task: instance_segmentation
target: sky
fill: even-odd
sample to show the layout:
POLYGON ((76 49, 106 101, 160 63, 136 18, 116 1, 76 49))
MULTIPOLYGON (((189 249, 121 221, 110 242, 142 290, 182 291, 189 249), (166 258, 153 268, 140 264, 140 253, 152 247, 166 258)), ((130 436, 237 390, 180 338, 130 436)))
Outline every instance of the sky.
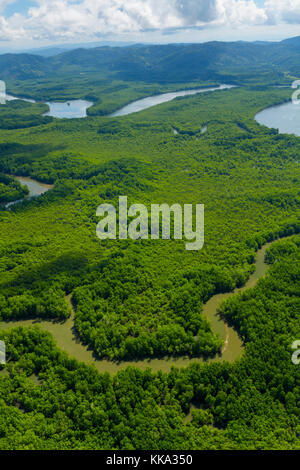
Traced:
POLYGON ((69 43, 80 43, 98 41, 151 42, 158 43, 185 42, 202 42, 214 40, 277 40, 300 35, 300 0, 0 0, 0 49, 21 49, 69 43))

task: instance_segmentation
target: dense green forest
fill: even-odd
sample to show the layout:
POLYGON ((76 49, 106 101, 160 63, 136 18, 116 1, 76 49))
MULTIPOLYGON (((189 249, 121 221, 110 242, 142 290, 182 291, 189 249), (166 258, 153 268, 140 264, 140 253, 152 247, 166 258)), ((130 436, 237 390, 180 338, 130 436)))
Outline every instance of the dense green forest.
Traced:
MULTIPOLYGON (((92 367, 76 361, 57 348, 51 335, 38 327, 24 327, 0 332, 7 346, 8 363, 0 372, 1 399, 0 449, 299 449, 299 368, 291 362, 291 345, 299 336, 299 165, 300 139, 259 125, 253 117, 260 109, 290 100, 290 89, 262 86, 262 74, 253 85, 181 98, 126 117, 110 118, 104 115, 129 102, 147 95, 180 88, 180 81, 162 84, 154 73, 152 81, 136 83, 116 74, 110 83, 99 74, 99 83, 95 79, 95 70, 89 70, 89 52, 83 51, 78 60, 90 74, 77 76, 66 87, 67 75, 74 65, 74 54, 54 57, 55 64, 71 62, 58 81, 42 74, 33 80, 27 56, 18 58, 22 74, 15 73, 15 57, 10 55, 11 67, 5 63, 11 93, 33 97, 38 100, 84 98, 96 102, 86 119, 58 120, 44 117, 45 105, 15 101, 0 109, 4 119, 0 131, 0 173, 28 176, 55 186, 40 197, 24 201, 7 210, 0 209, 0 320, 50 319, 61 324, 72 314, 65 297, 72 294, 76 337, 91 349, 98 358, 115 361, 181 356, 212 358, 221 353, 224 343, 201 313, 204 304, 215 294, 232 291, 244 284, 254 269, 255 253, 264 243, 287 237, 271 246, 266 258, 270 266, 266 279, 261 279, 256 287, 231 298, 222 305, 220 315, 239 332, 245 346, 242 358, 232 363, 224 362, 191 365, 184 369, 173 368, 169 374, 131 367, 114 375, 100 373, 92 367), (202 251, 186 252, 184 241, 111 240, 102 242, 96 237, 96 208, 102 203, 117 204, 119 195, 127 195, 130 203, 205 204, 205 245, 202 251)), ((207 82, 197 76, 186 77, 185 87, 200 87, 220 83, 220 77, 212 74, 207 82)), ((49 66, 48 59, 36 58, 35 71, 49 66)), ((270 72, 265 82, 277 84, 277 75, 270 72)), ((287 82, 286 74, 279 72, 279 81, 287 82)), ((250 70, 246 81, 250 84, 254 76, 250 70)))
POLYGON ((182 370, 174 369, 167 374, 129 368, 112 377, 108 374, 100 374, 93 368, 76 362, 57 349, 51 336, 37 328, 19 328, 0 334, 7 344, 9 363, 0 376, 1 400, 0 449, 7 449, 192 449, 297 449, 300 444, 299 411, 299 368, 291 363, 291 345, 294 337, 300 334, 299 323, 299 235, 288 242, 279 243, 273 247, 267 258, 274 263, 267 276, 253 289, 225 304, 221 311, 236 325, 245 339, 247 349, 242 359, 234 364, 224 363, 205 366, 194 365, 182 370))
POLYGON ((48 111, 48 106, 44 104, 34 104, 18 100, 8 101, 5 106, 0 106, 0 129, 6 129, 10 130, 22 128, 28 128, 51 122, 52 118, 48 116, 42 116, 42 114, 48 111))

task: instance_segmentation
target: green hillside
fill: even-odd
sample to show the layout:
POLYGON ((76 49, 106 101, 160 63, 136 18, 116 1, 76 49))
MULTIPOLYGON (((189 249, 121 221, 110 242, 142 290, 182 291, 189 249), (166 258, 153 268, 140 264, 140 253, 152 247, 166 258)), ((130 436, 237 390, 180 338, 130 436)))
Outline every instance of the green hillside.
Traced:
POLYGON ((283 80, 284 72, 294 72, 299 71, 299 61, 300 55, 299 38, 278 43, 231 43, 213 42, 201 44, 173 45, 160 45, 120 47, 102 47, 91 49, 78 49, 70 51, 48 58, 26 54, 7 54, 0 56, 0 67, 4 79, 24 79, 45 77, 57 74, 89 73, 96 72, 103 76, 113 76, 115 79, 166 83, 213 79, 224 80, 252 81, 256 76, 257 80, 264 78, 272 82, 279 82, 283 80))

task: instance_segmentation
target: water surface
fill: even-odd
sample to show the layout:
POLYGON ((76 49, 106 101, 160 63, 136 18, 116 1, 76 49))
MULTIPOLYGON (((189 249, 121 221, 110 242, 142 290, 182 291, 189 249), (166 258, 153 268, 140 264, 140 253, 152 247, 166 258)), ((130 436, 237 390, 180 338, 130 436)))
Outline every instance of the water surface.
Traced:
POLYGON ((78 118, 83 118, 87 117, 87 109, 93 105, 93 103, 88 101, 82 100, 73 100, 66 102, 46 102, 50 109, 44 116, 50 116, 61 119, 63 118, 67 119, 78 118))
MULTIPOLYGON (((178 97, 193 95, 200 93, 204 93, 213 91, 229 89, 235 87, 235 85, 228 85, 224 84, 217 87, 213 87, 184 90, 147 97, 133 102, 110 114, 109 117, 116 117, 123 116, 138 112, 163 103, 171 101, 178 97)), ((93 103, 88 101, 78 99, 80 100, 70 100, 66 102, 46 102, 50 109, 43 115, 63 119, 83 118, 87 117, 87 109, 93 105, 93 103)), ((18 99, 32 103, 36 102, 35 100, 21 97, 16 97, 12 95, 6 95, 6 99, 10 101, 18 99)))
POLYGON ((36 103, 36 101, 32 99, 21 97, 17 97, 12 95, 6 94, 6 101, 12 101, 19 100, 31 103, 36 103))
POLYGON ((5 207, 8 208, 18 203, 23 201, 25 199, 30 199, 34 197, 40 196, 42 194, 46 192, 54 186, 52 185, 41 183, 35 180, 28 177, 22 177, 16 176, 15 179, 19 181, 22 185, 27 186, 29 190, 29 194, 26 197, 19 200, 13 201, 6 204, 5 207))
POLYGON ((277 106, 270 107, 258 113, 255 117, 256 121, 260 124, 264 125, 270 128, 278 129, 280 133, 293 134, 300 137, 300 104, 296 104, 292 102, 288 102, 277 106))
POLYGON ((70 318, 63 323, 55 323, 48 321, 30 320, 7 322, 0 322, 0 329, 6 330, 12 327, 21 326, 39 325, 43 329, 52 334, 59 348, 67 352, 72 357, 87 364, 93 364, 99 372, 114 374, 123 369, 129 366, 134 366, 144 370, 149 367, 155 372, 161 370, 165 372, 169 372, 173 366, 180 368, 189 366, 194 363, 205 363, 226 361, 233 362, 241 356, 243 352, 243 344, 237 332, 231 327, 229 327, 219 315, 218 310, 221 302, 238 293, 255 286, 259 278, 263 277, 266 273, 268 266, 264 261, 266 250, 270 247, 272 243, 268 243, 257 252, 255 265, 256 269, 244 286, 228 293, 215 295, 204 305, 202 313, 199 310, 199 315, 203 314, 210 324, 213 332, 220 335, 224 342, 222 354, 210 359, 182 357, 175 358, 171 357, 133 361, 114 362, 106 360, 99 360, 95 359, 93 352, 81 343, 76 334, 74 327, 74 318, 75 312, 71 300, 71 294, 66 299, 72 310, 72 314, 70 318))
POLYGON ((196 89, 185 90, 157 95, 152 96, 135 101, 125 106, 111 114, 110 113, 110 117, 116 117, 123 116, 138 112, 163 103, 171 101, 178 97, 193 95, 200 93, 205 93, 211 91, 221 90, 228 89, 235 87, 234 85, 228 85, 224 84, 217 87, 204 88, 196 89))
MULTIPOLYGON (((78 99, 80 100, 70 100, 66 102, 46 102, 50 109, 49 111, 44 114, 44 116, 50 116, 58 118, 64 118, 68 119, 77 118, 83 118, 87 117, 87 109, 93 105, 93 103, 88 101, 78 99)), ((6 100, 9 101, 20 100, 31 103, 36 103, 36 101, 32 99, 21 97, 17 97, 12 95, 6 94, 6 100)))

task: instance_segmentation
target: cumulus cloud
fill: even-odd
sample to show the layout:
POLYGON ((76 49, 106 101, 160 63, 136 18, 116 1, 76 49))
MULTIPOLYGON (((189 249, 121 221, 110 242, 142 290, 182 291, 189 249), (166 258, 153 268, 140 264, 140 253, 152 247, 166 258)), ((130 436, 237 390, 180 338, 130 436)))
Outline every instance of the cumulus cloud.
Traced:
POLYGON ((267 0, 265 3, 265 9, 268 16, 269 22, 275 24, 283 23, 292 24, 300 24, 300 0, 267 0))
MULTIPOLYGON (((193 27, 228 26, 233 27, 257 25, 282 22, 293 23, 300 22, 300 0, 266 0, 264 7, 259 7, 254 0, 34 0, 35 6, 29 8, 26 15, 15 14, 7 18, 0 16, 0 38, 17 39, 21 38, 41 40, 84 38, 102 36, 109 34, 136 33, 152 30, 166 31, 193 27)), ((0 0, 0 14, 4 12, 6 6, 16 0, 0 0)))

